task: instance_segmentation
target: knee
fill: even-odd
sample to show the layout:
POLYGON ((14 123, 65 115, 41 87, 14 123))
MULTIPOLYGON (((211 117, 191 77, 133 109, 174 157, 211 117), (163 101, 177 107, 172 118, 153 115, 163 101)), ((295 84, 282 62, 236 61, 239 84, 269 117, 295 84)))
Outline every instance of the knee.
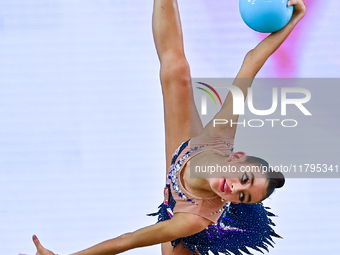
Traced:
POLYGON ((175 58, 170 61, 168 61, 165 63, 161 65, 161 73, 160 71, 162 85, 164 89, 190 89, 191 81, 190 72, 190 68, 188 63, 185 58, 183 59, 177 59, 175 58))

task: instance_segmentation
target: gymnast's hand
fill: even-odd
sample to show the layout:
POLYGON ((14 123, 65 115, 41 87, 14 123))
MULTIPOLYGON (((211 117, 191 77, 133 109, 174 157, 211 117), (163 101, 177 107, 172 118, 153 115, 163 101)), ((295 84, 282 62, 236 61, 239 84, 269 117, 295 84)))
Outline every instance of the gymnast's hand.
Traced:
MULTIPOLYGON (((44 248, 41 244, 38 238, 34 234, 33 239, 33 241, 37 249, 37 251, 36 255, 57 255, 52 252, 44 248)), ((24 254, 18 254, 21 255, 26 255, 24 254)))
POLYGON ((304 0, 289 0, 287 4, 288 7, 293 5, 294 6, 294 10, 292 19, 295 19, 300 20, 305 14, 307 10, 306 11, 306 7, 303 1, 304 0))

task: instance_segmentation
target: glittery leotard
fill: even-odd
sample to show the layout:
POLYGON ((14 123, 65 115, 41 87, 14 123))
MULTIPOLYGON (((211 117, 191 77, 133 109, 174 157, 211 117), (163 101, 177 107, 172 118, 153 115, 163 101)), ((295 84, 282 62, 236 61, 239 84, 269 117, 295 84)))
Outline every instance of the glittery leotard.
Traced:
POLYGON ((169 170, 168 180, 169 180, 172 195, 176 202, 173 213, 180 212, 185 212, 195 214, 210 220, 215 223, 221 215, 222 210, 226 203, 217 195, 207 198, 202 198, 194 195, 185 188, 180 177, 183 169, 190 159, 206 151, 214 151, 224 156, 229 156, 232 152, 233 140, 232 138, 210 137, 195 137, 190 140, 188 144, 180 153, 175 161, 171 166, 169 170))
POLYGON ((229 155, 232 151, 233 140, 229 138, 204 137, 199 139, 193 138, 189 141, 183 143, 174 153, 168 177, 169 179, 164 191, 164 201, 159 207, 159 211, 148 215, 153 216, 158 216, 158 222, 169 220, 173 217, 174 212, 187 212, 199 215, 216 223, 210 225, 204 230, 193 235, 174 240, 170 243, 175 247, 183 242, 185 248, 189 248, 193 255, 199 254, 204 255, 215 254, 213 255, 227 254, 242 255, 241 251, 251 254, 247 248, 249 247, 261 252, 261 248, 268 250, 268 245, 272 245, 272 237, 279 237, 272 228, 274 224, 270 218, 273 214, 267 211, 268 207, 264 207, 262 203, 256 204, 231 204, 227 206, 222 206, 224 204, 218 196, 209 198, 202 198, 195 196, 186 190, 180 181, 180 172, 188 161, 193 157, 204 151, 211 150, 215 151, 223 155, 229 155))

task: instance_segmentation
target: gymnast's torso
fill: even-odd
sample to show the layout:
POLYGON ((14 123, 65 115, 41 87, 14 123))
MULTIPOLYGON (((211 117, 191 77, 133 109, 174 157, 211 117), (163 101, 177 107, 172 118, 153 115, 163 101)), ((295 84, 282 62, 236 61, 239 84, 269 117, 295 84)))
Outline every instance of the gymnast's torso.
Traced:
POLYGON ((205 218, 214 223, 216 223, 222 212, 227 201, 222 200, 218 195, 208 196, 199 196, 192 193, 184 180, 190 178, 190 163, 195 157, 197 160, 197 155, 206 156, 216 153, 222 156, 228 157, 232 153, 233 147, 233 139, 225 137, 195 137, 184 143, 176 150, 173 156, 173 160, 169 170, 168 179, 171 189, 171 193, 176 202, 173 212, 183 212, 195 214, 205 218))

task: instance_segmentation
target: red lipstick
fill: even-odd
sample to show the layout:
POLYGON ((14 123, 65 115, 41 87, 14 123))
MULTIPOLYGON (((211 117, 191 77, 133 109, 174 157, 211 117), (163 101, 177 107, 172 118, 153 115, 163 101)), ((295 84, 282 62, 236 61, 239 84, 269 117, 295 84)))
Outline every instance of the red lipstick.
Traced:
POLYGON ((228 193, 230 190, 228 183, 227 184, 226 179, 225 179, 221 182, 220 186, 220 190, 223 192, 224 192, 228 193))

